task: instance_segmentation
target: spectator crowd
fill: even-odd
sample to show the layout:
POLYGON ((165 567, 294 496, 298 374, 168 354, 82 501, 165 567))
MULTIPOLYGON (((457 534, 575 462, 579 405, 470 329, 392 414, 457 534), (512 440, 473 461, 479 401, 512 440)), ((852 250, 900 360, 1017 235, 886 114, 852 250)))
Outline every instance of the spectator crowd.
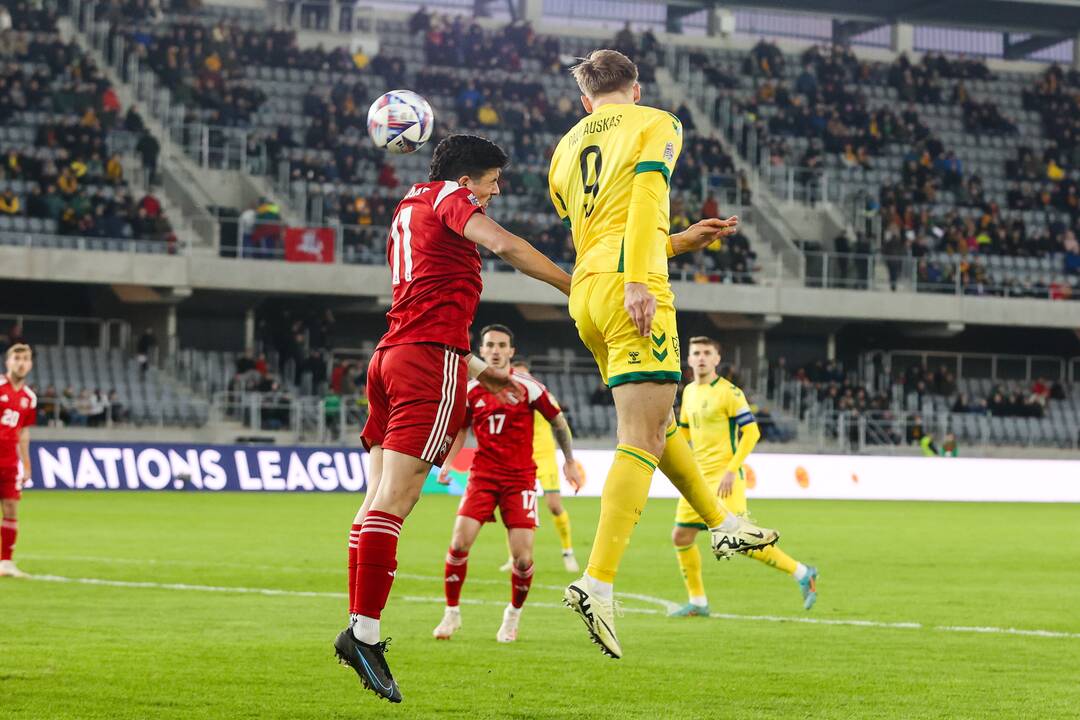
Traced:
POLYGON ((57 34, 55 14, 18 3, 13 6, 14 30, 0 32, 0 230, 32 228, 53 235, 162 241, 173 245, 176 239, 157 199, 152 193, 136 196, 127 182, 122 154, 136 134, 129 129, 142 121, 134 107, 123 113, 117 94, 90 58, 57 34))

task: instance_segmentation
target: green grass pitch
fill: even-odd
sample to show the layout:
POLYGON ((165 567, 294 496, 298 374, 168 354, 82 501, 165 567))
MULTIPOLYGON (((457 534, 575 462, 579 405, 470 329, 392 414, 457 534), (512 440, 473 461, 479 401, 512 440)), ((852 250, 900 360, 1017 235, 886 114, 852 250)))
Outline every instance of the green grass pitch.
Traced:
MULTIPOLYGON (((345 495, 62 493, 26 493, 17 556, 23 569, 39 575, 144 583, 130 586, 0 578, 0 718, 693 718, 1077 718, 1080 697, 1080 506, 767 501, 751 503, 757 520, 782 529, 784 549, 821 569, 819 604, 811 613, 802 612, 798 590, 788 577, 747 559, 705 563, 712 610, 741 617, 668 620, 656 600, 683 601, 683 591, 669 540, 674 501, 651 500, 625 559, 617 590, 649 597, 627 599, 618 627, 626 658, 605 659, 589 641, 579 620, 558 604, 566 581, 549 521, 538 533, 536 580, 516 644, 504 647, 493 640, 510 584, 497 569, 505 554, 502 526, 487 526, 470 558, 461 632, 450 642, 434 642, 430 632, 441 616, 441 571, 457 498, 426 496, 404 526, 399 574, 382 627, 393 639, 389 660, 403 690, 404 704, 393 707, 362 690, 354 674, 333 661, 331 642, 345 622, 345 540, 358 497, 345 495), (776 617, 867 623, 777 622, 776 617), (1041 637, 993 630, 1050 630, 1041 637), (286 593, 236 592, 236 588, 282 590, 286 593)), ((578 556, 585 559, 598 512, 598 500, 569 498, 578 556)))

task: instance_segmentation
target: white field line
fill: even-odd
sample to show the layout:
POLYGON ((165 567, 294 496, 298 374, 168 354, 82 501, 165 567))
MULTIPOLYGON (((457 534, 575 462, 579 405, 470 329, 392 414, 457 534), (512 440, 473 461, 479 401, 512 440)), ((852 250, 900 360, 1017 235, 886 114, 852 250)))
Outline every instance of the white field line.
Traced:
MULTIPOLYGON (((953 633, 1014 635, 1027 637, 1080 639, 1080 633, 1075 633, 1035 629, 1006 628, 989 626, 961 626, 929 625, 913 622, 885 622, 868 620, 715 613, 709 616, 714 619, 762 622, 910 630, 928 630, 953 633)), ((268 588, 200 585, 182 583, 164 583, 114 580, 94 578, 74 578, 52 575, 34 575, 31 580, 59 583, 67 583, 135 589, 153 589, 217 593, 252 594, 265 596, 344 599, 347 594, 339 592, 302 591, 268 588)), ((664 610, 649 608, 624 608, 624 612, 651 615, 664 615, 675 603, 645 595, 616 593, 625 597, 660 605, 664 610)), ((445 598, 408 595, 400 598, 406 602, 442 604, 445 598)), ((504 601, 465 598, 461 601, 466 604, 504 606, 504 601)), ((398 575, 403 579, 442 582, 442 577, 411 575, 398 575)), ((562 604, 533 601, 528 604, 533 607, 560 608, 562 604)), ((504 584, 495 580, 474 579, 477 584, 504 584)), ((561 586, 536 586, 545 589, 562 589, 561 586)))

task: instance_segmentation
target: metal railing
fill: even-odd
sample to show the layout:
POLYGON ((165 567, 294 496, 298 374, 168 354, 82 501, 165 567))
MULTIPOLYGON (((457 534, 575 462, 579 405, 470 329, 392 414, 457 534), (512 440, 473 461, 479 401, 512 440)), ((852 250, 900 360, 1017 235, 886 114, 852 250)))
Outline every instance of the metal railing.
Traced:
POLYGON ((24 340, 34 346, 63 346, 67 345, 97 347, 103 349, 128 347, 131 339, 131 325, 127 320, 35 315, 29 314, 0 314, 0 334, 8 334, 12 329, 18 328, 24 340))
POLYGON ((826 202, 838 204, 843 200, 845 187, 825 168, 812 168, 792 166, 778 166, 764 163, 759 170, 765 182, 776 197, 787 202, 797 202, 810 205, 826 202))
POLYGON ((207 169, 238 171, 254 175, 265 175, 269 170, 269 161, 265 144, 258 139, 259 133, 245 128, 220 126, 198 123, 174 122, 167 127, 170 140, 200 167, 207 169))
POLYGON ((213 394, 210 404, 209 416, 212 422, 239 422, 245 427, 253 430, 275 432, 280 431, 293 433, 299 441, 321 443, 339 442, 344 439, 357 437, 367 418, 367 401, 364 395, 293 396, 280 392, 267 393, 253 392, 221 391, 213 394))
POLYGON ((1040 299, 1063 299, 1059 291, 1049 286, 1027 284, 1027 274, 1002 279, 1000 273, 997 280, 991 279, 985 265, 986 257, 977 255, 964 256, 960 261, 971 265, 983 279, 975 279, 963 272, 955 260, 943 263, 931 256, 893 255, 819 252, 805 252, 804 282, 806 286, 819 288, 928 293, 998 297, 1024 297, 1040 299))
POLYGON ((106 238, 60 235, 23 231, 5 231, 0 231, 0 245, 13 246, 21 246, 34 249, 73 250, 82 250, 150 254, 160 255, 164 254, 173 255, 184 254, 187 250, 182 244, 161 240, 140 240, 124 238, 106 238))
MULTIPOLYGON (((807 426, 812 429, 812 437, 803 438, 816 444, 819 450, 837 450, 846 453, 876 452, 886 448, 904 448, 918 449, 922 437, 929 435, 939 449, 947 434, 953 434, 957 438, 961 453, 965 444, 974 446, 1004 445, 1013 447, 1051 447, 1051 448, 1080 449, 1080 431, 1076 427, 1068 427, 1066 436, 1044 434, 1041 429, 1033 429, 1033 426, 1019 418, 1002 418, 988 415, 940 412, 937 413, 894 412, 818 411, 810 415, 807 426), (972 423, 965 422, 965 418, 972 418, 972 423)), ((1043 427, 1036 421, 1035 428, 1043 427)))
POLYGON ((1017 381, 1031 382, 1040 377, 1053 381, 1073 383, 1080 381, 1080 376, 1073 373, 1080 370, 1080 359, 1069 360, 1058 356, 930 351, 872 351, 865 354, 861 360, 865 374, 873 368, 872 355, 882 352, 882 371, 891 378, 911 366, 923 367, 932 372, 937 372, 943 367, 954 376, 957 381, 973 378, 1004 382, 1017 381))
POLYGON ((173 405, 158 403, 134 407, 117 400, 93 401, 80 397, 38 395, 38 425, 53 427, 71 427, 110 428, 120 425, 132 425, 140 427, 198 427, 204 425, 209 417, 210 403, 196 398, 186 398, 173 405))

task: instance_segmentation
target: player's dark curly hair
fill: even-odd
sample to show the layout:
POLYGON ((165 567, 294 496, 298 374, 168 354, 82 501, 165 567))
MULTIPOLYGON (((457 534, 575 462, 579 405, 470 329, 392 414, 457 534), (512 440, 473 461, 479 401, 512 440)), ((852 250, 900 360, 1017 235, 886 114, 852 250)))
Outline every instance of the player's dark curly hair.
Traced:
POLYGON ((447 137, 440 142, 433 153, 429 175, 429 181, 456 180, 464 175, 476 179, 491 170, 505 168, 509 161, 508 155, 500 146, 489 140, 478 136, 465 134, 455 134, 447 137))

